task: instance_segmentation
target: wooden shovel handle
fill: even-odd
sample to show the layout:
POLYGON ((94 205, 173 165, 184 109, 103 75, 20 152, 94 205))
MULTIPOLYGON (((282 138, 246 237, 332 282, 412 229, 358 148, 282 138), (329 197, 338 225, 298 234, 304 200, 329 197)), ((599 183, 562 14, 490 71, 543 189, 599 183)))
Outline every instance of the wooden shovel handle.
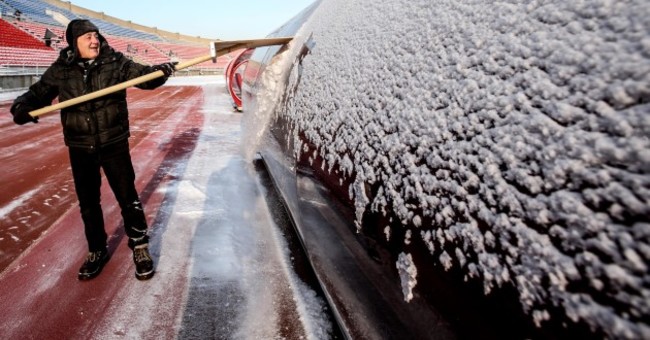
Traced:
MULTIPOLYGON (((30 115, 34 117, 53 111, 61 109, 81 103, 113 93, 160 77, 165 75, 162 71, 159 70, 109 87, 90 93, 48 106, 29 112, 30 115)), ((206 55, 176 65, 176 71, 212 59, 212 56, 206 55)))

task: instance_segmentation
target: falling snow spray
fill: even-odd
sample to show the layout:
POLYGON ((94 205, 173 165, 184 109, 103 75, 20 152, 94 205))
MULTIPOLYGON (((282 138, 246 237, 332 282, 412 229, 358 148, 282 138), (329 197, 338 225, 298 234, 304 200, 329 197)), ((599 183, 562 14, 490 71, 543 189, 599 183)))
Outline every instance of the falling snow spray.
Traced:
POLYGON ((259 91, 256 95, 256 101, 250 103, 244 102, 244 116, 242 120, 243 141, 242 146, 245 159, 250 163, 255 156, 276 110, 284 95, 294 62, 305 40, 300 30, 290 43, 286 44, 286 48, 274 56, 271 61, 263 71, 260 77, 259 84, 255 86, 259 91))

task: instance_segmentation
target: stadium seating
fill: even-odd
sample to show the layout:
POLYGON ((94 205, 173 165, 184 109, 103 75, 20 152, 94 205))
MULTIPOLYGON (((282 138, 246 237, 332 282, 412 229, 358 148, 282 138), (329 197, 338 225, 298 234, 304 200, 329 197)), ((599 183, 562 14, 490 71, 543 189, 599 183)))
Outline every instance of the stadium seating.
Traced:
MULTIPOLYGON (((152 42, 151 45, 175 59, 182 60, 186 60, 194 58, 198 56, 207 54, 208 48, 210 46, 204 46, 190 45, 178 43, 174 44, 161 42, 152 42)), ((225 69, 225 68, 230 58, 219 58, 216 63, 206 62, 199 65, 203 68, 214 68, 225 69)))
POLYGON ((58 52, 51 49, 35 49, 15 47, 0 46, 0 65, 14 67, 45 67, 50 66, 53 61, 58 57, 58 52))
POLYGON ((139 31, 132 29, 120 26, 100 19, 83 16, 79 18, 91 20, 100 30, 103 34, 108 35, 112 35, 131 38, 143 40, 158 41, 162 41, 162 38, 156 35, 139 31))
POLYGON ((10 23, 4 20, 0 19, 0 46, 14 47, 34 49, 52 49, 47 47, 43 41, 40 41, 31 35, 16 27, 10 23))
POLYGON ((51 47, 58 50, 63 48, 68 45, 65 40, 65 31, 63 27, 59 26, 55 26, 43 24, 27 21, 15 21, 14 24, 17 27, 30 34, 45 43, 45 39, 46 31, 48 30, 56 36, 51 38, 51 47))
MULTIPOLYGON (((98 26, 102 34, 107 40, 111 46, 137 62, 145 64, 155 64, 171 61, 182 62, 208 53, 208 46, 191 42, 163 38, 157 34, 149 33, 122 26, 108 21, 75 14, 64 8, 60 8, 43 0, 0 0, 0 12, 3 16, 0 20, 0 67, 5 68, 17 67, 22 69, 32 67, 38 69, 48 66, 58 58, 59 51, 67 46, 65 39, 65 21, 80 18, 88 19, 98 26), (45 35, 48 30, 53 33, 48 47, 46 43, 45 35)), ((217 63, 207 62, 191 67, 188 71, 194 70, 201 74, 203 70, 210 73, 222 71, 233 56, 227 55, 217 59, 217 63)))
POLYGON ((163 53, 159 50, 155 48, 150 44, 144 41, 136 39, 107 35, 105 35, 108 42, 112 47, 139 62, 147 64, 156 64, 169 61, 173 58, 163 53))
POLYGON ((51 5, 44 1, 24 0, 2 0, 14 10, 10 10, 8 14, 13 16, 16 10, 21 12, 19 19, 22 20, 26 19, 50 25, 59 26, 62 24, 54 20, 50 15, 46 14, 50 11, 58 12, 69 18, 75 18, 74 14, 64 9, 51 5))
POLYGON ((3 1, 0 1, 0 15, 3 17, 5 17, 9 15, 13 15, 13 13, 14 9, 13 9, 3 1))

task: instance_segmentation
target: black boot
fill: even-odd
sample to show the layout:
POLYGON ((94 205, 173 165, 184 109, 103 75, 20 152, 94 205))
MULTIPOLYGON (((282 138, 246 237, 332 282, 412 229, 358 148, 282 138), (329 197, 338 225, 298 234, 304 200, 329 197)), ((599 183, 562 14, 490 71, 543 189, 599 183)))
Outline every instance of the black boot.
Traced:
POLYGON ((99 275, 104 266, 109 259, 109 254, 107 249, 97 251, 93 252, 89 252, 83 264, 79 270, 78 277, 79 280, 89 280, 99 275))
POLYGON ((148 248, 148 244, 144 244, 138 245, 133 247, 133 257, 136 269, 135 275, 138 280, 147 280, 154 276, 154 265, 153 260, 149 252, 148 248))

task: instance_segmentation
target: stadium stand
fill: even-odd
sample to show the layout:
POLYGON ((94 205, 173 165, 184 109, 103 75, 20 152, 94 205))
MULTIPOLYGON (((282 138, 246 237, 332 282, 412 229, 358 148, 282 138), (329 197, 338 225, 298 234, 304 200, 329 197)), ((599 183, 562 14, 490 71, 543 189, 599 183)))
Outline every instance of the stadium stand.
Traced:
POLYGON ((8 13, 13 13, 16 20, 29 20, 55 26, 62 26, 62 24, 56 20, 50 15, 47 13, 56 12, 62 12, 63 15, 69 18, 74 18, 74 14, 70 12, 42 1, 26 0, 4 0, 2 1, 14 9, 8 13), (19 10, 20 16, 16 17, 15 14, 19 10))
POLYGON ((135 61, 147 64, 156 64, 168 61, 172 59, 167 55, 155 48, 150 44, 144 41, 137 39, 106 35, 106 39, 112 47, 130 57, 135 61))
POLYGON ((79 16, 79 18, 91 20, 100 30, 103 33, 101 34, 118 36, 137 39, 141 40, 158 41, 162 41, 162 38, 155 35, 143 32, 128 28, 122 27, 104 20, 87 16, 79 16))
MULTIPOLYGON (((34 75, 38 76, 58 57, 59 51, 67 46, 65 39, 65 29, 69 21, 78 18, 88 19, 97 25, 111 46, 137 62, 145 64, 156 64, 169 61, 182 62, 208 53, 209 39, 189 36, 164 31, 136 24, 73 5, 69 2, 52 0, 0 0, 0 74, 0 89, 10 89, 15 82, 7 81, 8 78, 22 75, 26 79, 31 79, 34 75)), ((232 55, 226 55, 217 59, 217 63, 207 62, 182 70, 182 74, 218 74, 223 72, 232 55)), ((23 88, 25 80, 19 82, 23 88)))
POLYGON ((16 27, 10 23, 0 18, 0 46, 15 47, 29 49, 52 49, 47 47, 43 41, 40 41, 33 36, 22 30, 16 27))
MULTIPOLYGON (((208 45, 201 46, 191 45, 180 43, 176 43, 152 42, 151 45, 174 60, 187 60, 206 53, 208 45)), ((208 62, 200 64, 203 68, 215 68, 224 69, 231 58, 229 57, 217 59, 217 63, 208 62)))
MULTIPOLYGON (((54 36, 50 38, 50 46, 56 50, 63 49, 67 44, 65 41, 65 31, 63 27, 36 23, 37 22, 19 21, 15 21, 14 25, 20 29, 39 39, 41 39, 46 43, 48 31, 54 36)), ((47 42, 45 45, 47 46, 47 42)))
POLYGON ((14 47, 0 46, 0 65, 7 67, 32 67, 43 68, 49 66, 52 62, 58 56, 58 52, 51 49, 49 50, 14 47))
POLYGON ((13 14, 13 12, 11 12, 12 8, 3 1, 0 1, 0 15, 1 17, 5 17, 11 14, 12 16, 13 14))

